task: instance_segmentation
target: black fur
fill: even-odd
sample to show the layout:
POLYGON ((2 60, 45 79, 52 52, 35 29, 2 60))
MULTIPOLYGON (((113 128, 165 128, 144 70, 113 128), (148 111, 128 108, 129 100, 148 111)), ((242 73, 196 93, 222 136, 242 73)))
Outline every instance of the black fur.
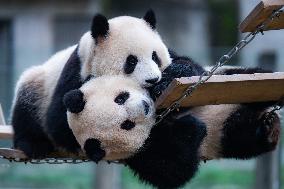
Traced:
POLYGON ((138 60, 137 56, 133 55, 129 55, 126 60, 125 64, 124 65, 124 70, 125 74, 129 74, 133 73, 133 72, 135 69, 138 62, 138 60))
POLYGON ((77 89, 75 89, 68 92, 64 95, 63 100, 64 104, 68 111, 72 112, 73 113, 77 113, 81 112, 84 108, 85 106, 84 95, 81 90, 77 89))
POLYGON ((190 115, 177 119, 173 113, 163 121, 152 128, 150 135, 146 141, 143 149, 132 157, 126 160, 126 163, 142 181, 144 181, 162 189, 167 189, 180 187, 190 180, 195 174, 198 168, 199 162, 199 155, 198 150, 202 140, 206 135, 205 125, 197 119, 190 115))
POLYGON ((127 100, 130 96, 129 92, 121 92, 114 100, 114 102, 118 104, 119 105, 123 105, 127 100))
POLYGON ((161 61, 156 52, 157 51, 153 51, 152 56, 152 60, 159 66, 157 67, 161 67, 161 61))
POLYGON ((234 68, 224 69, 220 72, 222 73, 218 73, 219 76, 219 74, 221 75, 226 75, 241 74, 247 74, 262 73, 271 73, 271 71, 269 70, 265 70, 261 68, 255 67, 257 68, 234 68))
POLYGON ((87 139, 85 142, 84 146, 84 150, 85 150, 87 156, 93 161, 97 163, 104 158, 106 153, 101 147, 101 142, 99 140, 95 139, 87 139))
POLYGON ((17 98, 16 103, 13 110, 12 117, 12 123, 14 131, 14 148, 22 150, 28 157, 33 158, 39 158, 44 157, 51 152, 54 151, 54 147, 44 132, 40 122, 40 118, 37 117, 38 113, 38 101, 41 100, 41 94, 38 94, 37 91, 38 90, 37 86, 27 85, 28 86, 23 86, 19 89, 17 98))
POLYGON ((173 79, 183 77, 188 77, 201 75, 205 70, 199 65, 193 62, 193 60, 187 57, 180 57, 177 55, 172 51, 170 51, 171 56, 172 60, 172 64, 169 65, 162 73, 162 79, 156 84, 148 89, 150 92, 151 97, 155 100, 157 98, 161 95, 162 91, 164 91, 173 80, 173 79))
POLYGON ((150 26, 153 30, 156 29, 156 17, 154 11, 151 9, 147 11, 143 18, 150 26))
POLYGON ((106 17, 100 14, 98 14, 94 16, 92 21, 91 32, 92 37, 96 40, 97 43, 97 38, 100 37, 106 37, 109 31, 109 25, 108 21, 106 17))
POLYGON ((128 130, 130 130, 135 127, 135 123, 134 122, 130 120, 128 120, 124 121, 121 125, 121 129, 128 130))
POLYGON ((260 115, 260 113, 265 111, 267 108, 272 106, 275 102, 269 102, 265 103, 256 103, 244 104, 238 109, 225 121, 223 130, 222 145, 222 153, 223 157, 227 158, 231 158, 248 159, 270 151, 275 149, 277 143, 279 138, 280 126, 280 121, 278 116, 274 113, 267 117, 266 113, 265 115, 260 115))
POLYGON ((77 141, 68 125, 66 113, 68 111, 64 105, 63 100, 64 95, 71 90, 80 88, 82 84, 80 73, 81 63, 77 53, 77 48, 72 54, 64 67, 57 84, 48 109, 47 113, 47 117, 46 124, 48 129, 48 133, 54 141, 56 145, 65 149, 71 152, 75 153, 81 148, 77 141))

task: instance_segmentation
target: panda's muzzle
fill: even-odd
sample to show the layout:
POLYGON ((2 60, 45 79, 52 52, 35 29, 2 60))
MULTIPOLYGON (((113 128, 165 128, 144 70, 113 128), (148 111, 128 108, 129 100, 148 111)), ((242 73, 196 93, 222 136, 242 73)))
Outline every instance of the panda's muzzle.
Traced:
POLYGON ((145 115, 148 115, 150 108, 149 104, 144 100, 142 100, 143 105, 144 107, 144 111, 145 115))

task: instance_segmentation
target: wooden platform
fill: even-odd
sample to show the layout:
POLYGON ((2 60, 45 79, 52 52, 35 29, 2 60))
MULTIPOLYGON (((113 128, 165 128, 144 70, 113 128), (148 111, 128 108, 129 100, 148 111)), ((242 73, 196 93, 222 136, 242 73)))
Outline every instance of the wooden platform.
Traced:
MULTIPOLYGON (((250 102, 254 102, 278 100, 284 96, 284 72, 280 72, 276 73, 268 73, 225 75, 215 75, 210 78, 206 83, 200 86, 197 90, 193 92, 192 96, 184 100, 181 105, 182 107, 223 104, 233 104, 250 102)), ((197 82, 199 78, 197 75, 193 77, 175 79, 156 101, 156 107, 159 109, 168 107, 172 103, 180 97, 187 88, 197 82)))
MULTIPOLYGON (((269 18, 273 11, 281 9, 284 5, 284 0, 264 0, 260 2, 244 20, 240 25, 239 28, 242 33, 248 32, 252 32, 268 18, 269 18)), ((274 19, 268 26, 265 30, 274 30, 283 29, 284 27, 284 13, 281 13, 279 18, 274 19)))
MULTIPOLYGON (((20 150, 8 148, 0 148, 0 156, 3 156, 8 159, 10 158, 13 159, 17 159, 26 160, 28 159, 26 155, 20 150)), ((70 158, 89 159, 84 155, 77 155, 79 156, 70 153, 60 152, 55 152, 50 154, 45 158, 70 158)))

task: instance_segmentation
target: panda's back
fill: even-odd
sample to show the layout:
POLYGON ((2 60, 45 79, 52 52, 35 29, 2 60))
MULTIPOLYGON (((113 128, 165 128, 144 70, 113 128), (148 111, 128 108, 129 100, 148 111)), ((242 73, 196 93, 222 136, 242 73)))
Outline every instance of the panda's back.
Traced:
POLYGON ((28 103, 33 103, 32 106, 36 106, 37 110, 35 115, 41 124, 41 126, 44 122, 44 118, 58 80, 62 71, 64 66, 68 60, 70 56, 77 46, 75 45, 68 48, 58 52, 54 55, 51 58, 41 65, 35 66, 32 67, 23 72, 19 79, 17 83, 13 105, 14 106, 17 101, 24 101, 28 103), (34 101, 30 102, 30 98, 37 98, 36 102, 34 101), (23 94, 29 94, 24 96, 23 94))

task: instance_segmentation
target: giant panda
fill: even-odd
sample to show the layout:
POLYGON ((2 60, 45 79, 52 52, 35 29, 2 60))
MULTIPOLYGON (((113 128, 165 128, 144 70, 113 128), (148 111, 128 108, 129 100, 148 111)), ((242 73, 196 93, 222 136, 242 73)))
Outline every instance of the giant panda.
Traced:
MULTIPOLYGON (((176 129, 173 123, 167 123, 160 127, 151 129, 155 122, 155 112, 154 103, 150 97, 147 90, 142 88, 131 79, 121 76, 103 76, 90 80, 79 89, 72 90, 65 94, 64 99, 64 103, 67 109, 67 114, 69 126, 72 130, 77 140, 90 159, 96 162, 100 160, 123 160, 139 151, 144 151, 140 148, 152 148, 156 158, 162 161, 166 160, 170 168, 184 168, 189 177, 194 174, 197 168, 199 159, 198 152, 199 145, 206 134, 205 125, 193 116, 189 116, 185 119, 180 119, 176 124, 180 125, 176 129), (178 161, 181 158, 188 161, 178 161), (180 149, 176 148, 178 145, 180 149), (143 143, 147 140, 147 143, 143 143), (154 148, 159 147, 159 149, 154 148)), ((158 164, 153 166, 159 166, 158 164)))
MULTIPOLYGON (((146 141, 143 149, 131 157, 125 160, 126 164, 141 180, 151 184, 159 188, 176 188, 180 187, 190 180, 196 172, 191 170, 197 169, 200 160, 225 158, 244 159, 252 158, 275 149, 280 135, 280 123, 279 116, 276 112, 268 115, 269 110, 275 102, 259 102, 259 103, 212 105, 187 108, 180 108, 179 111, 174 111, 161 122, 157 125, 153 127, 149 137, 146 141), (188 142, 185 138, 193 136, 187 133, 188 125, 197 121, 202 123, 205 128, 204 135, 196 136, 203 138, 201 142, 194 147, 187 145, 193 141, 188 142), (189 157, 189 155, 198 155, 198 159, 194 164, 189 157), (175 150, 168 149, 171 145, 175 150)), ((163 91, 170 83, 174 78, 196 76, 200 75, 206 70, 189 58, 180 56, 171 51, 172 63, 163 71, 161 81, 150 88, 149 87, 150 94, 154 100, 161 95, 163 91)), ((259 68, 224 67, 218 70, 215 74, 250 74, 258 72, 268 72, 259 68)), ((156 110, 158 114, 164 110, 156 110)))
POLYGON ((64 95, 63 102, 67 109, 67 120, 72 131, 82 149, 92 161, 97 162, 101 160, 120 160, 129 157, 140 149, 149 135, 151 129, 155 122, 155 112, 154 103, 145 89, 140 87, 138 83, 131 79, 124 76, 111 76, 107 75, 98 77, 87 82, 78 89, 71 90, 64 95))
POLYGON ((23 73, 18 81, 12 108, 12 124, 15 132, 14 139, 14 147, 23 150, 28 157, 35 158, 42 157, 54 150, 55 146, 70 152, 76 153, 80 146, 68 126, 66 115, 66 108, 63 103, 63 96, 70 90, 80 88, 83 83, 93 77, 98 77, 104 75, 123 75, 132 79, 144 87, 150 86, 157 82, 161 79, 161 71, 171 63, 171 59, 168 50, 163 42, 156 29, 156 19, 153 11, 149 10, 142 19, 126 16, 122 16, 107 20, 105 16, 99 14, 94 16, 90 30, 81 37, 79 43, 55 54, 48 61, 41 65, 32 67, 23 73))
POLYGON ((155 112, 154 103, 150 97, 147 90, 142 88, 132 80, 128 78, 120 76, 103 76, 94 78, 84 84, 81 88, 69 91, 65 94, 63 99, 67 110, 67 115, 69 126, 80 145, 82 149, 90 159, 96 162, 103 160, 117 160, 131 167, 140 166, 135 169, 142 180, 146 180, 149 183, 160 188, 175 187, 185 182, 190 180, 197 171, 200 159, 199 151, 201 143, 206 135, 206 127, 204 123, 197 118, 189 114, 182 118, 176 119, 177 113, 170 114, 162 123, 155 125, 155 112), (140 173, 143 169, 145 174, 140 173))

